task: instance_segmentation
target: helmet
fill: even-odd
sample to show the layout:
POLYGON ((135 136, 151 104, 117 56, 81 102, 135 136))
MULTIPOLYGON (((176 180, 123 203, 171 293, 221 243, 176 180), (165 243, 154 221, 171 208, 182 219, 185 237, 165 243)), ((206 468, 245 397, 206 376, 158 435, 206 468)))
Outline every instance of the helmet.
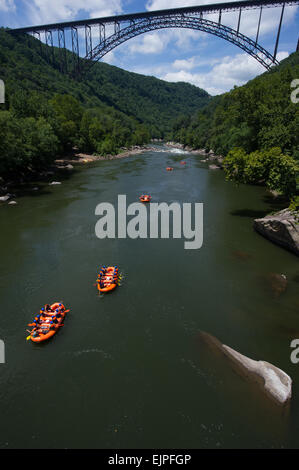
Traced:
POLYGON ((42 311, 46 310, 44 309, 46 308, 41 308, 42 311))

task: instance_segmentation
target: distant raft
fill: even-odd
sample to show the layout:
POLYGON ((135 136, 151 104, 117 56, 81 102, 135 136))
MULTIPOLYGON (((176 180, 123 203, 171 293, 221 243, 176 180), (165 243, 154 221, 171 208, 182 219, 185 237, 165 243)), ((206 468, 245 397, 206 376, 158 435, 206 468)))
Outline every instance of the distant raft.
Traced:
POLYGON ((166 171, 173 171, 173 167, 168 167, 167 166, 166 171))
POLYGON ((97 285, 99 292, 103 293, 107 293, 112 291, 115 290, 118 285, 119 279, 119 270, 117 266, 112 266, 108 267, 104 266, 101 270, 98 276, 97 285))
POLYGON ((180 164, 182 165, 186 165, 186 161, 181 161, 180 164))
POLYGON ((69 312, 62 303, 57 302, 51 305, 47 305, 40 310, 40 314, 35 317, 34 322, 28 325, 29 326, 33 327, 27 340, 31 340, 32 342, 39 343, 46 341, 53 337, 63 325, 63 322, 67 313, 69 312))
POLYGON ((147 203, 151 202, 152 197, 149 195, 144 195, 140 196, 139 200, 143 203, 147 203))

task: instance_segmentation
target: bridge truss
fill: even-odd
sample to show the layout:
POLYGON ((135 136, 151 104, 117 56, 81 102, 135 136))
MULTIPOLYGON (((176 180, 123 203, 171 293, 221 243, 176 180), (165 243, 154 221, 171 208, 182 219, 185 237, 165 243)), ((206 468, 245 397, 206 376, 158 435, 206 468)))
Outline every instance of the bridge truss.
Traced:
POLYGON ((185 28, 205 32, 223 39, 237 46, 253 57, 267 69, 278 64, 277 55, 282 25, 286 6, 299 5, 299 0, 245 0, 232 2, 156 11, 133 14, 44 25, 9 30, 14 35, 29 33, 47 45, 47 57, 49 61, 54 62, 58 56, 61 71, 68 72, 69 62, 67 58, 67 35, 68 37, 73 59, 73 69, 77 72, 86 70, 112 50, 130 39, 150 31, 171 28, 185 28), (260 46, 259 41, 263 12, 267 8, 281 8, 279 23, 273 53, 260 46), (242 19, 248 11, 259 8, 259 14, 257 20, 256 37, 252 39, 241 32, 242 19), (222 24, 223 13, 238 11, 236 29, 222 24), (84 39, 84 52, 80 54, 80 39, 83 35, 84 39), (217 21, 212 21, 206 17, 211 14, 217 15, 217 21), (93 38, 95 29, 98 31, 96 45, 93 38), (86 59, 81 61, 80 56, 86 59))

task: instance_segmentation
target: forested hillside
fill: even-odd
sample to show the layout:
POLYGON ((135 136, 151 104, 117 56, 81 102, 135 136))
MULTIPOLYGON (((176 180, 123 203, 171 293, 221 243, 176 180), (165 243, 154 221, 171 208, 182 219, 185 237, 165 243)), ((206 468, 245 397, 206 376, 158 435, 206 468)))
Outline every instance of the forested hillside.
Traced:
POLYGON ((291 90, 290 85, 293 80, 299 77, 299 52, 293 54, 271 70, 252 80, 245 85, 213 99, 205 108, 189 118, 182 117, 177 120, 174 126, 174 138, 178 141, 196 148, 203 148, 212 149, 217 153, 225 155, 235 147, 241 147, 247 152, 277 147, 299 159, 299 106, 290 101, 291 90))
MULTIPOLYGON (((95 64, 88 74, 75 78, 61 73, 57 64, 51 65, 46 59, 47 46, 43 45, 41 54, 39 41, 29 36, 14 37, 6 30, 0 28, 0 78, 4 80, 6 88, 6 104, 0 106, 0 174, 4 175, 26 171, 46 166, 59 153, 68 151, 75 146, 81 151, 105 154, 118 152, 120 148, 146 143, 152 138, 162 138, 172 130, 174 120, 181 114, 192 114, 205 105, 210 98, 206 92, 194 86, 183 83, 174 84, 132 73, 101 63, 95 64)), ((71 53, 67 52, 68 60, 72 58, 71 53)))
POLYGON ((278 66, 249 82, 243 86, 210 100, 209 104, 193 116, 182 116, 177 119, 173 128, 173 139, 196 149, 201 148, 212 151, 225 157, 223 164, 227 179, 238 183, 263 184, 270 189, 293 199, 291 207, 299 209, 299 105, 291 102, 291 82, 299 77, 299 53, 297 52, 286 59, 278 66))

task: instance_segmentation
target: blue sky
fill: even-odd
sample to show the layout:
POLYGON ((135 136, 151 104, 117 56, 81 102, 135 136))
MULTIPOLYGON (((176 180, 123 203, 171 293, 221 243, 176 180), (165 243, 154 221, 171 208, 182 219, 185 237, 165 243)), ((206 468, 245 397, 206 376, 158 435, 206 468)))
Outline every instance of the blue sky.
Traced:
MULTIPOLYGON (((151 32, 130 40, 105 56, 103 60, 109 63, 134 72, 150 75, 169 81, 183 81, 195 84, 214 95, 230 90, 235 85, 241 85, 264 71, 263 67, 254 59, 235 46, 223 40, 204 33, 190 30, 170 29, 151 32)), ((22 0, 0 0, 0 25, 10 27, 26 26, 77 19, 94 18, 110 15, 212 3, 218 3, 223 0, 162 0, 22 0)), ((287 7, 282 31, 278 58, 282 59, 295 50, 298 38, 299 22, 299 7, 287 7)), ((263 15, 260 42, 267 50, 273 51, 280 13, 280 9, 265 9, 263 15)), ((256 9, 243 16, 241 32, 255 39, 258 13, 256 9)), ((226 13, 223 17, 223 22, 229 26, 235 27, 237 23, 237 13, 226 13)), ((212 15, 207 18, 213 20, 212 15)))

